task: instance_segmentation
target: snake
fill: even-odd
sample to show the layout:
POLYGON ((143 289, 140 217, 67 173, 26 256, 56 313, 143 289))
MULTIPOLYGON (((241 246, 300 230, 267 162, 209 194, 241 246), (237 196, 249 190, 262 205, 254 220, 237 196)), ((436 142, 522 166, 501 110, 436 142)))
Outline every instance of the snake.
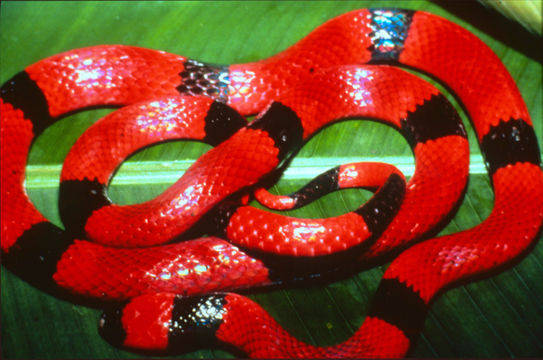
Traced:
POLYGON ((114 345, 143 350, 184 352, 195 346, 226 345, 252 357, 405 357, 422 330, 424 319, 433 299, 452 285, 508 267, 532 249, 543 224, 543 174, 539 149, 528 110, 512 77, 496 55, 477 37, 454 23, 428 12, 399 9, 377 8, 351 11, 328 21, 281 53, 260 61, 226 66, 212 65, 165 52, 124 45, 101 45, 72 50, 38 61, 12 77, 0 88, 1 132, 1 243, 3 264, 26 281, 45 291, 123 303, 105 312, 100 323, 100 334, 114 345), (244 289, 292 283, 339 272, 348 263, 365 263, 391 254, 395 256, 383 276, 362 326, 346 341, 326 348, 307 344, 295 339, 255 302, 236 292, 244 289), (395 127, 407 140, 415 156, 416 170, 408 182, 395 168, 372 164, 348 164, 329 170, 291 196, 272 196, 262 188, 283 168, 307 140, 329 123, 363 116, 395 127), (59 209, 65 230, 49 222, 34 206, 26 194, 24 183, 27 155, 35 138, 64 115, 96 106, 124 106, 92 125, 74 145, 63 166, 59 191, 59 209), (145 203, 119 206, 107 198, 107 186, 119 164, 135 150, 156 142, 182 138, 198 139, 215 146, 199 158, 174 185, 156 198, 145 203), (414 68, 441 80, 459 99, 473 125, 491 180, 495 199, 491 215, 473 229, 425 240, 457 205, 466 188, 469 166, 469 150, 466 132, 455 109, 435 87, 396 66, 414 68), (295 219, 250 206, 251 195, 271 208, 293 208, 336 189, 361 186, 377 190, 372 198, 352 212, 329 219, 295 219), (259 114, 249 124, 244 117, 259 114))

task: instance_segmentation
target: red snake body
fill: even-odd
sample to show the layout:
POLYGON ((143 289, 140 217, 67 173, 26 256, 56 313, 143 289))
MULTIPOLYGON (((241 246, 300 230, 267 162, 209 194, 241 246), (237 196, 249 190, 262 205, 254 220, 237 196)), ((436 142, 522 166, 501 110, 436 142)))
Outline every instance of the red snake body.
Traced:
MULTIPOLYGON (((211 66, 164 52, 126 46, 106 45, 74 50, 39 61, 13 77, 1 88, 1 207, 3 263, 26 280, 43 288, 65 289, 76 294, 111 300, 134 299, 123 309, 106 314, 100 331, 114 344, 137 348, 181 350, 210 339, 233 345, 250 356, 275 357, 392 357, 405 355, 421 329, 429 303, 439 291, 456 282, 509 264, 530 248, 541 229, 543 218, 543 177, 538 146, 528 111, 512 78, 495 54, 473 35, 453 23, 427 13, 404 10, 374 9, 353 11, 330 20, 284 52, 258 62, 225 67, 211 66), (337 269, 347 259, 361 263, 412 244, 440 224, 460 199, 467 182, 469 151, 465 132, 450 103, 432 86, 396 68, 369 64, 402 64, 429 73, 447 84, 460 98, 473 123, 489 171, 496 199, 490 217, 473 229, 419 243, 400 253, 385 273, 367 317, 360 329, 345 343, 325 348, 306 345, 291 337, 259 306, 243 296, 230 293, 185 297, 191 295, 269 285, 337 269), (370 117, 392 125, 407 138, 415 154, 416 170, 403 191, 403 178, 393 169, 380 168, 367 186, 382 186, 372 199, 357 210, 333 219, 291 219, 247 206, 247 191, 284 162, 302 143, 331 122, 350 117, 370 117), (95 124, 78 141, 67 158, 61 175, 60 210, 67 232, 55 227, 34 208, 24 189, 25 164, 33 139, 63 114, 97 105, 128 105, 95 124), (196 138, 217 146, 198 159, 177 183, 153 201, 129 206, 112 205, 105 192, 108 181, 120 162, 139 148, 164 139, 196 138), (203 233, 213 236, 165 245, 188 230, 212 223, 203 233), (256 121, 246 126, 242 118, 224 102, 243 115, 261 112, 256 121), (299 261, 304 265, 292 270, 288 264, 299 261)), ((314 186, 353 187, 356 164, 337 169, 314 186)))

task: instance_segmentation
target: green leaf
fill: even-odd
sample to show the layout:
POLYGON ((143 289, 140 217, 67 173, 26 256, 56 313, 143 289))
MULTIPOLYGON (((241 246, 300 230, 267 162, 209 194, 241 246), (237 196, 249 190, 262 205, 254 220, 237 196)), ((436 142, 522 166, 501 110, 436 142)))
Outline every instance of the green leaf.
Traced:
MULTIPOLYGON (((0 79, 2 83, 26 66, 48 56, 74 48, 100 44, 126 44, 163 50, 207 62, 225 64, 246 62, 266 58, 296 42, 326 20, 353 9, 376 6, 398 6, 398 1, 329 1, 307 2, 295 1, 113 2, 5 2, 1 4, 0 27, 1 68, 0 79)), ((540 241, 528 256, 516 266, 498 275, 448 291, 435 301, 427 318, 422 336, 411 354, 418 357, 543 357, 543 282, 539 279, 543 269, 543 245, 540 241)), ((113 348, 97 334, 99 311, 56 299, 33 288, 2 268, 1 279, 2 358, 137 358, 146 356, 113 348)), ((259 293, 251 296, 272 314, 286 329, 301 340, 321 345, 333 344, 344 340, 361 325, 373 294, 385 269, 386 264, 325 286, 308 287, 259 293)), ((405 140, 393 130, 381 124, 358 121, 350 121, 327 128, 308 143, 274 191, 284 193, 294 190, 326 168, 356 159, 379 159, 396 164, 408 173, 412 170, 412 156, 405 140)), ((27 181, 30 195, 37 206, 51 221, 60 224, 56 207, 58 178, 63 159, 76 138, 92 123, 111 110, 94 110, 67 117, 51 127, 35 142, 30 156, 27 181)), ((207 147, 196 143, 180 142, 156 146, 137 154, 121 168, 109 191, 115 201, 122 203, 140 202, 161 192, 207 147), (141 183, 142 175, 149 175, 151 185, 141 183)), ((467 22, 460 13, 427 1, 402 1, 401 7, 427 10, 456 22, 474 32, 496 52, 513 75, 529 108, 540 145, 542 141, 542 63, 528 51, 488 32, 476 22, 467 22)), ((476 225, 491 212, 493 195, 471 127, 472 173, 466 198, 457 215, 442 233, 453 233, 476 225)), ((342 191, 294 213, 301 216, 316 217, 336 215, 358 206, 369 195, 361 191, 342 191)), ((231 352, 204 349, 182 357, 231 357, 231 352)), ((484 18, 485 8, 473 6, 476 17, 484 18)))

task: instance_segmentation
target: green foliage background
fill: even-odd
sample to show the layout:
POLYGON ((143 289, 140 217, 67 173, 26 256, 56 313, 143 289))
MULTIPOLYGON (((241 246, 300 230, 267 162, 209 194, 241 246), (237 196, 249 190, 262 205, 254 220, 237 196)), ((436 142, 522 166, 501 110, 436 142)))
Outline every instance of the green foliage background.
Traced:
MULTIPOLYGON (((331 2, 272 1, 100 2, 8 2, 2 2, 0 18, 0 82, 4 82, 26 66, 48 56, 74 48, 99 44, 127 44, 163 50, 206 62, 226 64, 255 61, 272 55, 294 43, 326 20, 353 9, 376 6, 399 6, 398 1, 353 1, 331 2)), ((436 300, 427 318, 422 336, 411 353, 418 357, 543 357, 543 245, 540 241, 528 256, 514 268, 490 278, 453 289, 436 300)), ((2 358, 137 358, 146 356, 127 352, 111 347, 97 333, 98 310, 58 300, 33 288, 2 268, 1 286, 2 358)), ((387 264, 325 286, 258 293, 252 296, 295 336, 302 340, 321 345, 337 343, 347 338, 363 321, 369 302, 387 264)), ((284 194, 299 187, 326 166, 339 165, 343 160, 383 158, 407 169, 413 160, 405 140, 385 125, 368 122, 350 121, 330 127, 314 138, 301 152, 284 179, 273 190, 284 194)), ((62 161, 74 141, 90 124, 111 110, 93 110, 64 118, 46 131, 36 142, 31 152, 27 183, 31 197, 38 207, 51 221, 60 224, 56 207, 58 178, 62 161)), ((117 203, 134 203, 148 199, 164 190, 179 174, 162 164, 171 160, 181 169, 209 147, 194 142, 177 142, 153 147, 137 154, 118 172, 109 193, 117 203), (144 175, 158 175, 153 184, 145 184, 144 175)), ((470 19, 484 18, 484 7, 470 6, 471 16, 459 16, 453 7, 425 1, 401 1, 401 7, 426 10, 445 17, 473 31, 497 53, 513 75, 529 108, 540 144, 542 137, 541 105, 542 101, 541 62, 503 39, 493 35, 470 19)), ((478 224, 491 210, 493 197, 488 178, 484 172, 474 136, 470 133, 473 169, 466 198, 457 215, 442 233, 452 233, 478 224)), ((342 191, 294 213, 301 216, 320 217, 335 215, 357 207, 369 195, 362 191, 342 191)), ((220 350, 204 349, 181 355, 185 357, 229 357, 233 354, 220 350)))

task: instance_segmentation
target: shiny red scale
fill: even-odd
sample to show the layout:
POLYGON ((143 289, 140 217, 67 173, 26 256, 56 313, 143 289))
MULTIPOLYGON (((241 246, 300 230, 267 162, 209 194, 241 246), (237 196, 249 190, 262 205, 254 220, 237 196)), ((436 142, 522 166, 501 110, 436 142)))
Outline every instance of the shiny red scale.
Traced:
MULTIPOLYGON (((391 174, 396 174, 405 180, 403 174, 393 165, 383 163, 367 162, 362 163, 355 163, 345 164, 340 166, 337 174, 337 178, 327 180, 338 182, 335 186, 339 189, 353 188, 358 187, 362 188, 375 189, 382 186, 391 174)), ((263 188, 259 188, 254 191, 254 195, 256 200, 263 205, 271 209, 280 210, 287 210, 300 206, 298 202, 299 200, 296 196, 300 192, 296 192, 290 195, 275 195, 263 188)))
POLYGON ((360 329, 354 333, 352 337, 340 344, 327 347, 318 347, 303 343, 293 338, 272 318, 259 306, 247 298, 231 293, 227 298, 226 312, 223 316, 223 323, 217 332, 217 338, 221 340, 234 345, 252 357, 279 357, 336 358, 348 353, 350 357, 386 357, 390 358, 402 356, 407 350, 409 346, 409 340, 393 326, 377 318, 367 318, 360 329), (242 312, 246 316, 237 316, 242 312), (244 334, 244 336, 236 336, 236 334, 244 334))
POLYGON ((229 139, 199 158, 174 185, 154 199, 144 203, 126 206, 112 205, 96 210, 88 219, 85 229, 89 237, 97 242, 117 246, 148 246, 163 243, 184 232, 204 214, 221 200, 231 193, 246 186, 253 185, 264 174, 274 169, 278 163, 277 156, 278 151, 273 142, 264 131, 243 129, 229 139))
POLYGON ((498 124, 500 120, 523 119, 530 124, 530 117, 525 104, 514 81, 503 64, 493 52, 471 33, 451 22, 424 12, 417 12, 414 16, 405 44, 405 48, 400 57, 401 63, 425 70, 445 83, 456 93, 460 95, 462 102, 466 107, 480 140, 488 132, 490 127, 498 124))
POLYGON ((175 88, 180 82, 179 74, 184 68, 183 64, 187 58, 160 51, 121 45, 103 45, 73 50, 50 57, 30 66, 25 69, 32 79, 36 82, 47 98, 50 114, 55 117, 71 111, 94 105, 123 105, 167 95, 179 95, 175 88))
POLYGON ((224 291, 268 284, 268 270, 260 261, 250 257, 236 247, 221 239, 215 238, 202 238, 181 243, 149 248, 118 249, 79 240, 65 252, 58 264, 54 279, 60 285, 78 293, 93 297, 121 300, 148 293, 163 292, 170 292, 186 295, 202 294, 211 291, 224 291))
POLYGON ((25 174, 25 167, 33 135, 31 122, 24 119, 22 111, 15 109, 9 104, 0 99, 0 112, 2 121, 0 146, 1 168, 1 198, 0 196, 1 209, 0 213, 2 228, 1 243, 2 251, 7 252, 16 242, 19 237, 34 224, 46 220, 35 208, 31 203, 23 186, 25 174))
POLYGON ((163 349, 167 347, 168 341, 169 325, 171 324, 173 299, 175 295, 171 293, 160 293, 153 296, 141 296, 137 298, 124 309, 122 318, 122 322, 129 325, 125 329, 127 335, 124 341, 124 345, 128 347, 136 347, 142 349, 163 349), (139 329, 147 329, 144 333, 139 329))
POLYGON ((161 141, 177 139, 187 139, 202 140, 205 136, 205 117, 213 99, 202 97, 185 97, 173 96, 155 99, 119 109, 97 122, 77 140, 64 161, 61 177, 61 181, 70 180, 96 179, 103 184, 108 184, 110 177, 118 167, 120 163, 133 153, 143 147, 161 141))
POLYGON ((246 248, 284 255, 303 256, 327 255, 336 252, 346 250, 367 240, 371 235, 363 218, 356 214, 350 213, 331 218, 317 219, 300 219, 279 215, 251 207, 240 207, 231 219, 227 231, 227 236, 233 243, 246 248))
MULTIPOLYGON (((267 131, 244 128, 196 161, 175 185, 151 202, 125 207, 108 205, 92 213, 85 227, 88 236, 103 244, 78 239, 62 254, 53 277, 57 284, 76 293, 98 298, 123 299, 135 297, 122 318, 128 347, 165 348, 168 344, 164 325, 171 314, 171 293, 200 294, 208 291, 229 290, 270 284, 268 267, 218 238, 200 238, 183 243, 125 250, 109 246, 157 245, 183 232, 227 195, 254 183, 277 166, 279 150, 267 131)), ((368 63, 372 58, 372 40, 376 24, 371 10, 356 10, 330 20, 284 52, 255 63, 229 66, 227 103, 245 115, 259 112, 275 99, 291 109, 300 117, 304 141, 328 123, 343 117, 361 116, 379 119, 399 129, 404 119, 438 93, 435 88, 390 67, 337 66, 368 63)), ((115 129, 101 140, 84 139, 69 157, 62 179, 82 179, 88 172, 105 184, 118 163, 139 146, 150 144, 164 136, 202 136, 202 116, 207 104, 183 103, 178 91, 186 58, 158 51, 127 46, 105 45, 69 51, 43 60, 24 69, 44 94, 52 117, 95 105, 132 105, 109 116, 106 121, 125 128, 115 129), (124 126, 124 115, 140 119, 139 127, 124 126), (170 122, 181 115, 188 127, 170 122), (159 105, 167 108, 160 116, 154 109, 159 105), (86 161, 98 153, 101 162, 86 161), (123 137, 131 142, 115 145, 123 137)), ((399 254, 383 276, 396 281, 428 304, 443 287, 518 259, 532 244, 543 223, 543 173, 538 163, 513 161, 491 173, 496 207, 481 225, 466 231, 422 242, 399 254)), ((446 20, 421 12, 388 11, 410 17, 398 61, 431 74, 449 85, 466 107, 480 141, 500 124, 517 118, 531 125, 529 114, 515 83, 497 56, 486 45, 465 30, 446 20)), ((390 225, 358 260, 365 261, 409 245, 434 228, 453 207, 464 190, 468 175, 469 148, 465 136, 447 135, 414 144, 416 171, 408 183, 404 201, 390 225)), ((239 295, 227 294, 222 322, 215 335, 245 351, 249 356, 282 357, 392 357, 405 355, 411 343, 401 325, 371 315, 347 342, 329 347, 315 347, 295 340, 255 303, 239 295)), ((30 202, 23 185, 27 154, 34 136, 31 120, 1 97, 1 232, 3 254, 8 256, 26 230, 45 220, 30 202)), ((290 226, 246 206, 234 213, 227 231, 232 240, 249 248, 293 254, 325 254, 358 244, 365 226, 349 214, 340 217, 340 228, 348 233, 337 243, 338 229, 318 239, 309 229, 322 225, 302 225, 299 238, 270 231, 273 222, 282 230, 290 226)))

